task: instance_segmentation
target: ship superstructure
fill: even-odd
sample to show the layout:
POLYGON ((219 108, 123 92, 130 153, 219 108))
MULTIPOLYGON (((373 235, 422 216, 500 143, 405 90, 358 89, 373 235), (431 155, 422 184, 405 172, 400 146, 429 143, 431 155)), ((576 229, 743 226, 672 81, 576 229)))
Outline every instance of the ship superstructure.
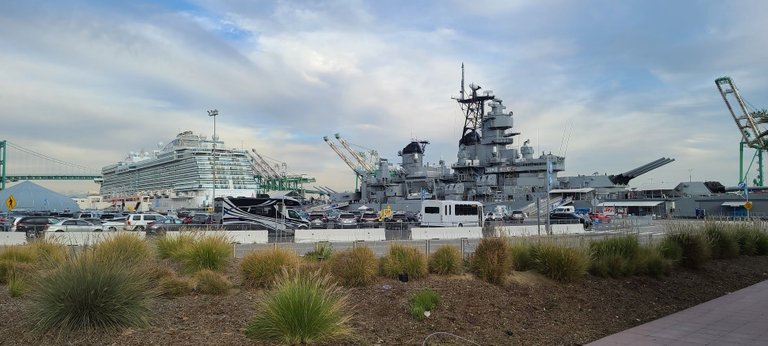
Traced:
POLYGON ((557 184, 557 174, 564 170, 565 157, 550 154, 534 155, 534 149, 526 139, 520 146, 515 139, 520 133, 514 131, 513 112, 506 112, 502 100, 493 95, 491 90, 483 90, 479 85, 469 84, 469 91, 465 93, 462 71, 461 97, 455 99, 460 105, 465 118, 463 131, 458 143, 457 162, 448 167, 442 159, 437 165, 425 165, 423 160, 428 141, 414 139, 397 154, 402 158, 399 166, 391 164, 387 159, 381 158, 377 168, 369 173, 364 170, 354 170, 363 181, 357 195, 337 194, 337 201, 346 200, 368 205, 376 205, 380 208, 390 205, 394 210, 417 210, 423 199, 471 200, 491 204, 500 204, 516 209, 534 204, 537 198, 546 196, 547 185, 557 184))
POLYGON ((256 178, 249 152, 245 150, 228 148, 217 138, 214 152, 214 140, 186 131, 177 135, 175 139, 158 149, 151 152, 133 152, 120 162, 102 168, 103 179, 100 194, 112 202, 149 202, 154 210, 176 210, 182 208, 196 208, 212 206, 214 177, 216 196, 254 197, 260 187, 256 178))

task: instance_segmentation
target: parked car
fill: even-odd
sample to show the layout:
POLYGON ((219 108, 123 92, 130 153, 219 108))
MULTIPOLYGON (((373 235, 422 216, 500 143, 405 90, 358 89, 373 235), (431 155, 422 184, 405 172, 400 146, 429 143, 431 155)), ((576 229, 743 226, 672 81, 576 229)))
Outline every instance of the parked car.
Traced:
POLYGON ((145 231, 146 227, 150 222, 155 222, 164 219, 165 217, 159 214, 132 214, 128 216, 125 222, 124 229, 130 231, 145 231))
POLYGON ((103 228, 99 225, 94 225, 93 223, 86 221, 82 219, 67 219, 47 226, 46 231, 51 232, 101 232, 103 228))
POLYGON ((602 213, 598 212, 591 212, 587 215, 594 221, 600 223, 610 223, 612 219, 608 216, 602 213))
POLYGON ((104 220, 101 225, 102 225, 103 229, 114 232, 114 231, 123 230, 126 222, 127 217, 115 217, 115 218, 108 220, 104 220))
POLYGON ((515 210, 510 213, 507 218, 507 221, 511 222, 522 223, 523 223, 525 219, 525 215, 522 211, 518 210, 515 210))
POLYGON ((169 231, 179 231, 183 227, 189 227, 185 224, 184 224, 182 219, 169 217, 155 222, 150 222, 147 226, 145 233, 146 236, 163 235, 169 231))
POLYGON ((310 228, 326 228, 327 226, 327 218, 325 214, 317 212, 313 212, 308 214, 308 219, 310 222, 310 228))
POLYGON ((550 214, 550 221, 555 224, 560 223, 564 224, 571 223, 579 223, 583 224, 585 229, 589 229, 592 225, 592 221, 589 216, 573 213, 575 212, 554 212, 550 214))
POLYGON ((196 214, 192 215, 190 221, 187 223, 192 224, 211 224, 215 223, 214 218, 212 214, 202 213, 194 213, 196 214))
POLYGON ((354 214, 350 213, 342 213, 338 215, 338 216, 335 222, 335 228, 356 228, 358 224, 357 222, 357 218, 354 214))
POLYGON ((362 227, 379 227, 380 223, 379 222, 379 216, 377 213, 373 212, 363 212, 360 217, 359 222, 362 227))
POLYGON ((57 218, 48 216, 24 216, 15 219, 10 231, 26 232, 27 238, 35 238, 40 236, 46 229, 50 225, 60 222, 61 220, 57 218))

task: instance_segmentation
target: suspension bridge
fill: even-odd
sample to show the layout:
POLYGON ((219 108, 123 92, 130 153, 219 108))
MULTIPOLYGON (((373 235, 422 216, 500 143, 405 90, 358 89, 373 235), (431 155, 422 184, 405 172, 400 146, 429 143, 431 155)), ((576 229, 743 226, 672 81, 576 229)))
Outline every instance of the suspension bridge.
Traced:
POLYGON ((52 157, 32 150, 5 140, 0 140, 0 190, 4 190, 6 186, 6 182, 13 182, 25 180, 86 180, 99 182, 102 178, 100 170, 91 168, 57 159, 52 157))

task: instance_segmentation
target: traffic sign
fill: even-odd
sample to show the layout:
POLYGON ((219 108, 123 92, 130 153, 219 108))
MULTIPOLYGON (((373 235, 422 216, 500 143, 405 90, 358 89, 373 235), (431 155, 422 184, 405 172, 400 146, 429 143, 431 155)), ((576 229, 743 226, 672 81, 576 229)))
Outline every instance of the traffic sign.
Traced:
POLYGON ((745 201, 744 207, 745 209, 750 210, 752 209, 752 205, 753 206, 751 201, 747 201, 746 203, 745 201))
POLYGON ((745 182, 744 181, 740 181, 738 184, 738 186, 740 189, 744 189, 746 186, 745 182))
POLYGON ((16 200, 14 199, 13 195, 11 195, 6 199, 5 204, 8 208, 9 211, 11 211, 15 208, 16 204, 16 200))

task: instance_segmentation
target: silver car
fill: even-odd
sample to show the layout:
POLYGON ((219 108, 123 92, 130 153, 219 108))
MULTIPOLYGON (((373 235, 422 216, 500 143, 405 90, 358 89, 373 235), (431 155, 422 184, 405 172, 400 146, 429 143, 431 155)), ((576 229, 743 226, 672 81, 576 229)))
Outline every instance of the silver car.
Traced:
POLYGON ((48 225, 46 231, 51 232, 98 232, 102 231, 102 225, 95 225, 87 221, 80 219, 67 219, 54 224, 48 225))
POLYGON ((341 213, 335 220, 336 225, 335 223, 336 228, 356 228, 357 226, 357 218, 354 214, 350 213, 341 213))

